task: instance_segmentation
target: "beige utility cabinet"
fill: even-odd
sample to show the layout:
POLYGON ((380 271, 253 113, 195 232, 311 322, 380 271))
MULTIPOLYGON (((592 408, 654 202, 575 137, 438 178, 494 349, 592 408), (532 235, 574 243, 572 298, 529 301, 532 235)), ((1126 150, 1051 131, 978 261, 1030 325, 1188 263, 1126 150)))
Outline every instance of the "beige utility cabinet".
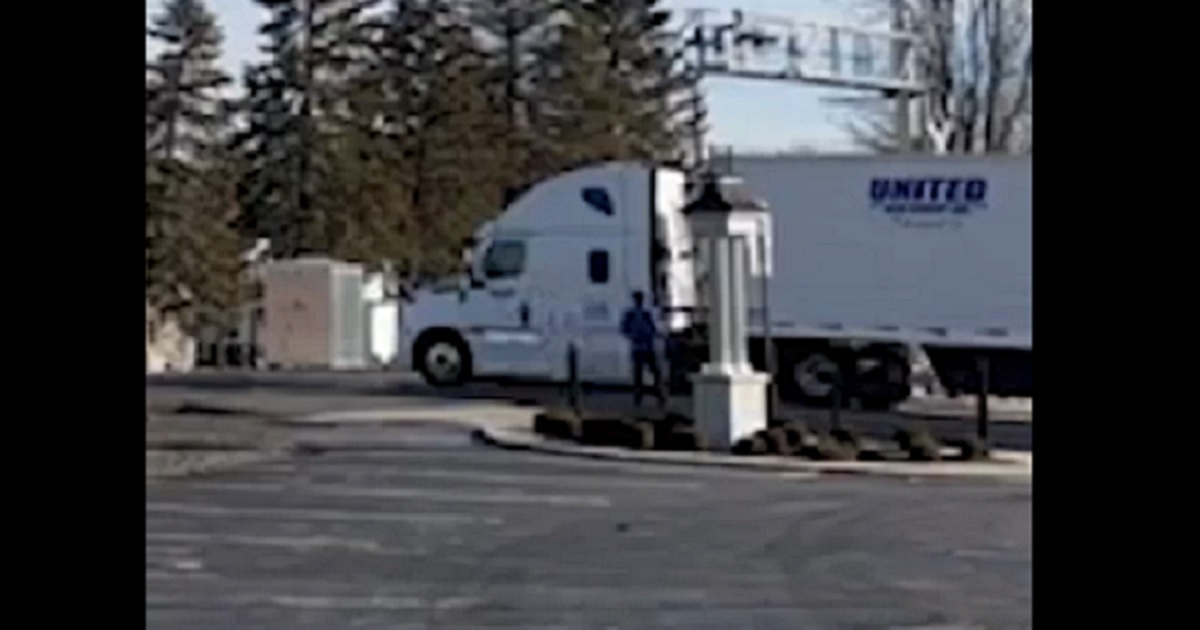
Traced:
POLYGON ((363 270, 360 265, 323 258, 302 258, 268 263, 263 277, 264 295, 263 349, 269 366, 281 368, 337 369, 356 369, 366 366, 363 289, 363 270))

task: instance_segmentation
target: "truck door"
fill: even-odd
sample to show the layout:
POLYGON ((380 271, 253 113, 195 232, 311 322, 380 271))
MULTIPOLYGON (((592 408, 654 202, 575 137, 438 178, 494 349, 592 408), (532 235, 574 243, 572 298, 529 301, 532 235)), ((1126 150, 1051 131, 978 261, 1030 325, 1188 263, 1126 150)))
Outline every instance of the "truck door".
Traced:
POLYGON ((578 338, 580 346, 580 373, 582 379, 599 383, 620 383, 628 380, 627 353, 626 343, 620 332, 620 319, 629 299, 619 247, 620 239, 604 239, 578 243, 573 256, 579 262, 575 265, 579 299, 577 308, 579 313, 578 338))
POLYGON ((511 347, 523 352, 509 361, 511 373, 531 377, 564 380, 567 376, 567 356, 570 343, 577 343, 580 378, 595 383, 621 381, 623 376, 624 341, 619 332, 619 318, 625 292, 619 250, 620 238, 598 238, 557 235, 538 239, 536 255, 540 262, 531 265, 529 282, 523 290, 528 297, 530 344, 511 347))
POLYGON ((476 360, 481 372, 530 377, 543 375, 545 371, 545 310, 543 300, 538 299, 539 289, 530 272, 530 240, 521 238, 499 238, 492 242, 485 255, 482 270, 486 286, 476 353, 476 360))

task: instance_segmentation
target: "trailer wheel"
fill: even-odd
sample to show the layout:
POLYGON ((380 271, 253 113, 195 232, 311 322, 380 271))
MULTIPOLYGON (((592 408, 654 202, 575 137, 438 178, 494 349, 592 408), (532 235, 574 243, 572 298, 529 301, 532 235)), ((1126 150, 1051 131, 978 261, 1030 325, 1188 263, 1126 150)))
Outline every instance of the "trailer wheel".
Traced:
POLYGON ((438 332, 419 339, 416 345, 417 369, 427 383, 436 386, 450 386, 459 385, 470 379, 471 367, 471 356, 468 348, 461 338, 454 334, 438 332))
POLYGON ((908 398, 911 392, 909 380, 911 369, 907 359, 885 348, 867 348, 856 357, 855 386, 855 395, 865 409, 878 410, 885 410, 908 398))
POLYGON ((837 379, 839 365, 830 355, 817 351, 804 353, 796 353, 789 356, 782 362, 781 379, 782 393, 804 404, 816 406, 825 406, 832 403, 834 385, 837 379))

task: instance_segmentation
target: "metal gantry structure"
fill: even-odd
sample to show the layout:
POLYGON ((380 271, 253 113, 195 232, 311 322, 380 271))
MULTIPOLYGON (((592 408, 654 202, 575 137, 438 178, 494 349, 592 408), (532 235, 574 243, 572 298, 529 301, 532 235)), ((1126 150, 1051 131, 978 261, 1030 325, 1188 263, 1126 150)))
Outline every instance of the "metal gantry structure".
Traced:
POLYGON ((915 58, 918 42, 915 36, 902 30, 903 23, 898 10, 889 30, 809 20, 730 9, 695 9, 682 10, 682 22, 678 30, 685 66, 695 80, 690 102, 693 108, 693 162, 706 162, 705 117, 700 82, 707 77, 721 77, 803 84, 875 92, 895 101, 895 131, 901 148, 911 147, 912 100, 926 91, 915 58))
MULTIPOLYGON (((690 74, 693 93, 687 97, 692 111, 691 129, 692 139, 691 171, 694 175, 710 167, 706 141, 706 116, 701 83, 708 76, 812 85, 873 92, 894 100, 896 137, 901 151, 911 148, 912 100, 927 91, 916 64, 917 37, 904 31, 898 2, 889 30, 747 12, 739 9, 685 9, 678 32, 685 68, 690 74)), ((761 308, 764 327, 767 371, 774 374, 776 366, 765 283, 761 308)), ((768 418, 779 406, 777 386, 768 386, 768 418)))

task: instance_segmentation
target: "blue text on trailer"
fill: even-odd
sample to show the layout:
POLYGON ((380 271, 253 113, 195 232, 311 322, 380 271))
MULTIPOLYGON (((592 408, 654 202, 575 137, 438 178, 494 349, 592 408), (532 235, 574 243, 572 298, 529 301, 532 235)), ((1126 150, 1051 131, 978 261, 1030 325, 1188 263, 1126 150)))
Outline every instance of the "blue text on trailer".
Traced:
POLYGON ((988 184, 986 179, 977 177, 957 178, 935 177, 916 178, 875 178, 871 180, 869 193, 872 206, 889 214, 967 214, 987 207, 988 184))

